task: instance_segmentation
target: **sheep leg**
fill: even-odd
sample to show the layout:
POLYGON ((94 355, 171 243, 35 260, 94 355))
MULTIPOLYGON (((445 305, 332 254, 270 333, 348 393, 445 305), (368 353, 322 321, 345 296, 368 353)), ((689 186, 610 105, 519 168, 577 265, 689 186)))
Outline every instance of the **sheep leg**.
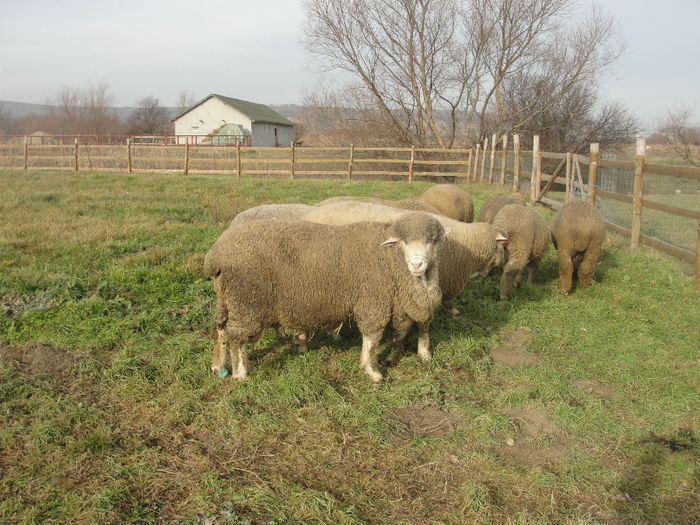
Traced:
POLYGON ((363 334, 362 347, 360 363, 360 368, 368 374, 374 382, 381 382, 383 378, 382 374, 378 371, 378 361, 377 352, 382 333, 381 331, 368 334, 363 334))
POLYGON ((445 310, 455 317, 460 315, 461 312, 455 307, 454 306, 452 300, 448 299, 443 299, 442 305, 445 310))
POLYGON ((295 335, 294 338, 294 342, 297 346, 297 348, 300 353, 305 353, 308 349, 307 341, 307 337, 305 331, 295 335))
POLYGON ((531 259, 529 263, 527 283, 532 285, 534 282, 534 278, 535 272, 539 265, 541 261, 541 257, 537 257, 531 259))
POLYGON ((521 278, 520 274, 522 270, 509 262, 504 267, 500 287, 500 296, 501 300, 508 300, 512 295, 514 289, 521 278))
POLYGON ((431 358, 430 348, 429 333, 430 321, 424 323, 419 323, 418 326, 419 331, 418 336, 418 343, 417 345, 418 349, 417 353, 419 358, 423 361, 429 361, 431 358))
POLYGON ((578 269, 578 286, 581 288, 585 288, 591 284, 594 276, 597 263, 601 250, 599 246, 589 246, 584 254, 578 269))
POLYGON ((229 345, 229 349, 232 366, 232 378, 236 380, 242 380, 246 379, 248 366, 247 349, 247 343, 234 343, 229 345))
POLYGON ((226 364, 226 357, 228 353, 228 337, 224 329, 214 327, 214 346, 211 369, 214 373, 218 373, 220 377, 224 378, 228 375, 228 371, 225 366, 226 364))
POLYGON ((559 280, 558 288, 561 293, 568 295, 572 288, 572 281, 574 270, 574 264, 571 255, 567 252, 560 249, 558 252, 559 280))

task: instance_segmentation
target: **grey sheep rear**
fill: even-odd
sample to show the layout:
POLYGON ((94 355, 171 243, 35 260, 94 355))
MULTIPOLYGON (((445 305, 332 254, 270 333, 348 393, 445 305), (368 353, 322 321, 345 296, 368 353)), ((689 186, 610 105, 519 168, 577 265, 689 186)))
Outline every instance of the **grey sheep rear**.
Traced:
POLYGON ((231 357, 233 378, 244 379, 247 374, 247 344, 255 342, 266 327, 276 327, 285 333, 303 333, 353 317, 363 337, 360 366, 376 382, 383 378, 377 367, 377 348, 385 327, 390 321, 399 332, 416 321, 419 325, 419 357, 429 358, 427 328, 441 299, 437 265, 432 253, 439 248, 444 232, 439 222, 424 213, 409 213, 393 223, 361 223, 344 226, 332 226, 300 221, 258 220, 233 225, 222 234, 206 255, 204 265, 205 274, 213 279, 216 293, 216 311, 214 321, 214 351, 211 369, 224 375, 227 350, 231 357), (405 246, 415 243, 427 248, 424 271, 420 277, 411 273, 415 263, 407 259, 405 246))
POLYGON ((503 267, 503 273, 500 286, 500 299, 509 300, 515 288, 519 286, 522 278, 522 270, 529 264, 527 283, 533 284, 535 270, 539 265, 549 240, 549 230, 546 222, 542 216, 531 208, 520 204, 506 204, 498 212, 493 220, 493 225, 504 231, 509 240, 505 251, 506 261, 503 267))
POLYGON ((552 242, 558 253, 559 275, 559 291, 567 295, 572 290, 574 274, 577 274, 578 286, 584 288, 590 285, 594 277, 596 265, 600 255, 605 234, 605 223, 600 211, 587 202, 578 201, 567 204, 560 208, 552 219, 551 228, 552 242))
POLYGON ((495 216, 500 209, 507 204, 517 203, 524 205, 526 201, 524 195, 518 192, 515 192, 511 194, 497 197, 490 199, 483 204, 479 210, 476 221, 479 222, 485 222, 492 223, 495 216))

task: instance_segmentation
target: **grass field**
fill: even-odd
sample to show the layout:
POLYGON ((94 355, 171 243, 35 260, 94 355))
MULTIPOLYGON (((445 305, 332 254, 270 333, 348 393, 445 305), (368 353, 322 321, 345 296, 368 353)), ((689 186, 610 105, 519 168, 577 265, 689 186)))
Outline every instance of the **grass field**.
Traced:
MULTIPOLYGON (((379 362, 387 380, 377 387, 359 370, 359 335, 347 325, 339 343, 317 332, 305 354, 269 330, 251 352, 250 379, 242 383, 219 379, 209 371, 214 291, 200 269, 206 252, 236 213, 253 205, 272 202, 314 202, 340 193, 400 198, 421 193, 428 184, 410 183, 282 180, 202 176, 0 171, 0 523, 418 523, 491 524, 696 523, 700 512, 700 294, 674 261, 644 249, 631 252, 627 240, 608 235, 593 286, 564 297, 556 292, 557 256, 550 244, 533 286, 523 285, 511 302, 498 301, 498 276, 472 279, 455 305, 464 313, 456 319, 439 310, 430 335, 435 358, 427 364, 385 342, 379 362)), ((470 186, 477 207, 496 191, 490 186, 470 186)), ((549 220, 551 211, 537 208, 549 220)), ((407 348, 415 349, 415 333, 407 348)))

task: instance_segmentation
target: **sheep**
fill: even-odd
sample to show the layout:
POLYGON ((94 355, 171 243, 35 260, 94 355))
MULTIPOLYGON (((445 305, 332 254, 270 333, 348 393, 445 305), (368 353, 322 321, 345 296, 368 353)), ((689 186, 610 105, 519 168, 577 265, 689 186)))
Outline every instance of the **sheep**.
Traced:
MULTIPOLYGON (((437 214, 433 216, 442 224, 447 233, 440 249, 440 285, 443 295, 443 307, 454 315, 459 315, 459 311, 453 306, 453 300, 460 295, 468 280, 477 275, 488 275, 492 268, 502 265, 505 257, 503 248, 508 239, 501 230, 487 223, 465 223, 437 214)), ((305 216, 304 220, 325 224, 347 224, 360 221, 387 221, 394 220, 407 212, 379 204, 350 201, 342 201, 315 208, 305 216)))
POLYGON ((579 288, 584 288, 590 285, 593 279, 605 234, 605 223, 599 210, 587 202, 577 201, 565 205, 557 211, 552 220, 551 227, 551 236, 553 244, 558 253, 559 275, 558 289, 561 293, 568 295, 573 287, 573 276, 577 274, 579 288))
POLYGON ((470 194, 460 187, 454 184, 437 184, 427 189, 419 198, 419 200, 431 205, 439 210, 442 214, 455 220, 468 223, 473 221, 474 215, 474 208, 472 199, 470 194))
POLYGON ((216 293, 216 311, 214 321, 214 350, 211 368, 224 378, 228 372, 225 367, 227 349, 231 357, 233 378, 243 380, 247 375, 247 345, 256 341, 266 327, 275 326, 284 333, 304 333, 317 327, 340 322, 349 317, 354 318, 362 335, 361 368, 376 382, 382 381, 382 376, 377 367, 377 348, 385 326, 391 321, 396 331, 407 331, 414 320, 419 326, 418 355, 423 361, 430 358, 428 329, 435 310, 439 306, 442 296, 438 280, 437 252, 444 236, 444 229, 436 219, 423 213, 407 213, 392 223, 364 223, 336 226, 289 220, 256 220, 233 225, 224 231, 205 256, 204 273, 213 280, 216 293))
POLYGON ((398 200, 383 199, 374 197, 350 196, 336 196, 317 203, 313 206, 324 206, 340 202, 363 202, 383 205, 406 210, 422 211, 435 214, 441 214, 440 210, 428 203, 417 199, 409 198, 398 200))
POLYGON ((534 273, 540 262, 549 240, 549 233, 547 223, 541 215, 531 208, 515 203, 503 206, 497 213, 493 220, 493 225, 503 231, 509 239, 505 251, 506 259, 500 285, 500 299, 509 300, 515 288, 520 285, 522 277, 522 271, 529 262, 527 283, 532 284, 534 280, 534 273))
POLYGON ((232 225, 252 220, 269 219, 303 219, 303 216, 310 211, 313 207, 302 204, 266 204, 250 208, 237 214, 231 222, 232 225))
POLYGON ((484 203, 481 207, 477 216, 477 222, 485 222, 492 223, 497 212, 506 204, 514 203, 525 204, 525 198, 520 192, 514 192, 511 194, 492 198, 484 203))

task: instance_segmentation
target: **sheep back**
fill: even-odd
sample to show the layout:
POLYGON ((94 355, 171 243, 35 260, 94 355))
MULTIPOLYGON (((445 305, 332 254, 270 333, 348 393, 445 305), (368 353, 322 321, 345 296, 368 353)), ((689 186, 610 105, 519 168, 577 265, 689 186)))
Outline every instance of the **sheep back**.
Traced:
POLYGON ((438 184, 429 188, 420 196, 420 200, 436 208, 439 212, 448 217, 461 222, 472 222, 474 217, 474 209, 472 197, 467 191, 454 184, 438 184))
POLYGON ((552 241, 558 253, 559 271, 559 288, 562 293, 568 294, 573 286, 573 275, 577 273, 579 287, 583 288, 591 284, 605 235, 605 222, 599 210, 587 202, 577 201, 565 205, 556 212, 551 222, 551 235, 552 241))
POLYGON ((231 225, 247 222, 252 220, 271 219, 296 220, 301 220, 308 211, 314 208, 311 206, 300 204, 289 204, 275 203, 256 206, 248 209, 236 215, 232 221, 231 225))
POLYGON ((492 198, 485 202, 481 207, 477 216, 476 222, 485 222, 492 223, 497 213, 504 205, 514 203, 525 204, 525 199, 524 195, 518 192, 514 192, 511 194, 492 198))
POLYGON ((382 205, 400 209, 416 211, 421 211, 429 213, 441 214, 440 210, 428 203, 417 199, 409 198, 398 200, 383 199, 374 197, 352 196, 337 196, 325 200, 315 204, 315 206, 324 206, 341 202, 362 202, 382 205))

